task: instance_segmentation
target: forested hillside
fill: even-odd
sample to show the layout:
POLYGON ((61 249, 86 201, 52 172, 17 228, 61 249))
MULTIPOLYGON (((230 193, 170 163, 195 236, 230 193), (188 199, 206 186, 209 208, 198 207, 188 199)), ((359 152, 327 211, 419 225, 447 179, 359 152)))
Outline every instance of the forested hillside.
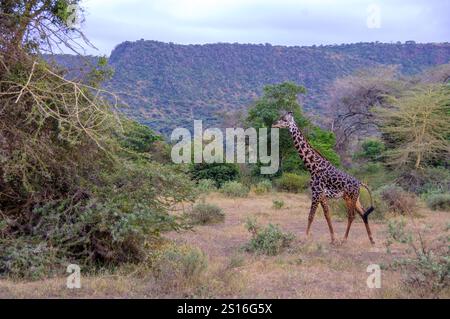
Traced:
MULTIPOLYGON (((110 57, 110 64, 115 70, 115 74, 107 86, 114 91, 122 93, 122 97, 130 106, 124 111, 131 116, 159 131, 167 134, 176 126, 191 126, 193 118, 207 120, 211 125, 220 122, 220 112, 245 107, 261 94, 265 85, 289 81, 305 86, 307 90, 303 103, 306 110, 315 114, 321 114, 326 104, 326 91, 334 79, 353 73, 359 69, 391 64, 399 65, 400 71, 408 75, 416 73, 426 68, 450 61, 450 44, 417 44, 413 42, 392 44, 374 43, 364 43, 327 46, 297 47, 245 44, 231 44, 183 45, 142 40, 135 42, 124 42, 115 48, 110 57)), ((66 56, 59 61, 70 66, 70 62, 64 63, 70 57, 66 56)))

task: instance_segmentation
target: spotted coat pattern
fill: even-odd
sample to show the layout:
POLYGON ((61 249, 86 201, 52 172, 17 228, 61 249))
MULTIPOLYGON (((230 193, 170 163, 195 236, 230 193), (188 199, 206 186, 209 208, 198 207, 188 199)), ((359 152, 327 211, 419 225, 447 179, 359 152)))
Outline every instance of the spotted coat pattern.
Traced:
POLYGON ((272 126, 275 128, 288 128, 291 134, 296 149, 306 168, 311 175, 311 184, 312 202, 308 222, 307 234, 309 235, 312 222, 319 204, 322 206, 326 220, 327 220, 332 240, 334 243, 334 232, 331 222, 327 200, 330 199, 343 198, 346 202, 348 213, 348 222, 347 229, 344 240, 346 240, 355 215, 355 211, 362 217, 365 223, 369 239, 373 243, 372 237, 366 216, 373 210, 372 206, 368 211, 364 211, 359 199, 361 185, 370 191, 367 186, 352 176, 340 170, 334 166, 312 147, 298 127, 291 112, 282 117, 272 126))

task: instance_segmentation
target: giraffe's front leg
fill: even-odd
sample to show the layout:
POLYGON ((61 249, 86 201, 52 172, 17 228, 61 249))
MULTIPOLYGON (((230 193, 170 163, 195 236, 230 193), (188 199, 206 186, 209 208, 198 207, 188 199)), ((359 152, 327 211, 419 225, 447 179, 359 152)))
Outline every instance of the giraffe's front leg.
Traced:
POLYGON ((311 206, 309 215, 308 220, 308 224, 306 234, 308 238, 310 236, 310 232, 311 226, 315 216, 316 211, 318 207, 319 201, 314 199, 313 200, 311 206))
POLYGON ((336 243, 335 242, 335 236, 331 220, 329 208, 327 201, 325 199, 321 201, 321 205, 323 209, 325 218, 327 222, 329 228, 331 239, 332 244, 336 243))
POLYGON ((321 199, 323 196, 323 188, 321 187, 320 180, 317 176, 313 176, 311 180, 311 185, 312 201, 308 219, 308 224, 306 234, 308 238, 310 235, 311 226, 315 216, 315 214, 321 199))

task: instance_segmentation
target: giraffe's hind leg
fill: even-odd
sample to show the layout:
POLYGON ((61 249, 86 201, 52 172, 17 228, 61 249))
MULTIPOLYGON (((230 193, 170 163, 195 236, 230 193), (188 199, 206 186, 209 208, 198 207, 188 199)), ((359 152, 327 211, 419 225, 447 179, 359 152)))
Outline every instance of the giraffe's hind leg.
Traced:
POLYGON ((359 196, 355 203, 355 207, 357 211, 363 220, 365 225, 368 236, 371 243, 371 244, 375 244, 375 243, 373 239, 369 224, 367 219, 364 218, 364 214, 365 212, 359 200, 359 196))
POLYGON ((326 200, 325 199, 321 201, 321 205, 323 209, 324 215, 328 225, 330 233, 331 238, 331 242, 334 243, 335 241, 335 236, 333 228, 331 221, 330 213, 328 204, 326 200))
POLYGON ((347 211, 348 221, 346 230, 343 241, 347 241, 351 226, 354 220, 355 216, 355 202, 348 198, 345 198, 345 202, 347 207, 347 211))

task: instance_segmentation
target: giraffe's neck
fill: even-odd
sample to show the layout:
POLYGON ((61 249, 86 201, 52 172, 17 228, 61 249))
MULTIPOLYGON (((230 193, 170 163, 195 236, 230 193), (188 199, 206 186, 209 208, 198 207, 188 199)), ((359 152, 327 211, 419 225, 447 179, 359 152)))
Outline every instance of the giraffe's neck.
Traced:
POLYGON ((303 161, 307 170, 312 174, 314 174, 319 170, 325 166, 329 162, 314 150, 303 134, 297 126, 295 122, 289 126, 289 130, 292 136, 293 141, 298 153, 300 157, 303 161))

